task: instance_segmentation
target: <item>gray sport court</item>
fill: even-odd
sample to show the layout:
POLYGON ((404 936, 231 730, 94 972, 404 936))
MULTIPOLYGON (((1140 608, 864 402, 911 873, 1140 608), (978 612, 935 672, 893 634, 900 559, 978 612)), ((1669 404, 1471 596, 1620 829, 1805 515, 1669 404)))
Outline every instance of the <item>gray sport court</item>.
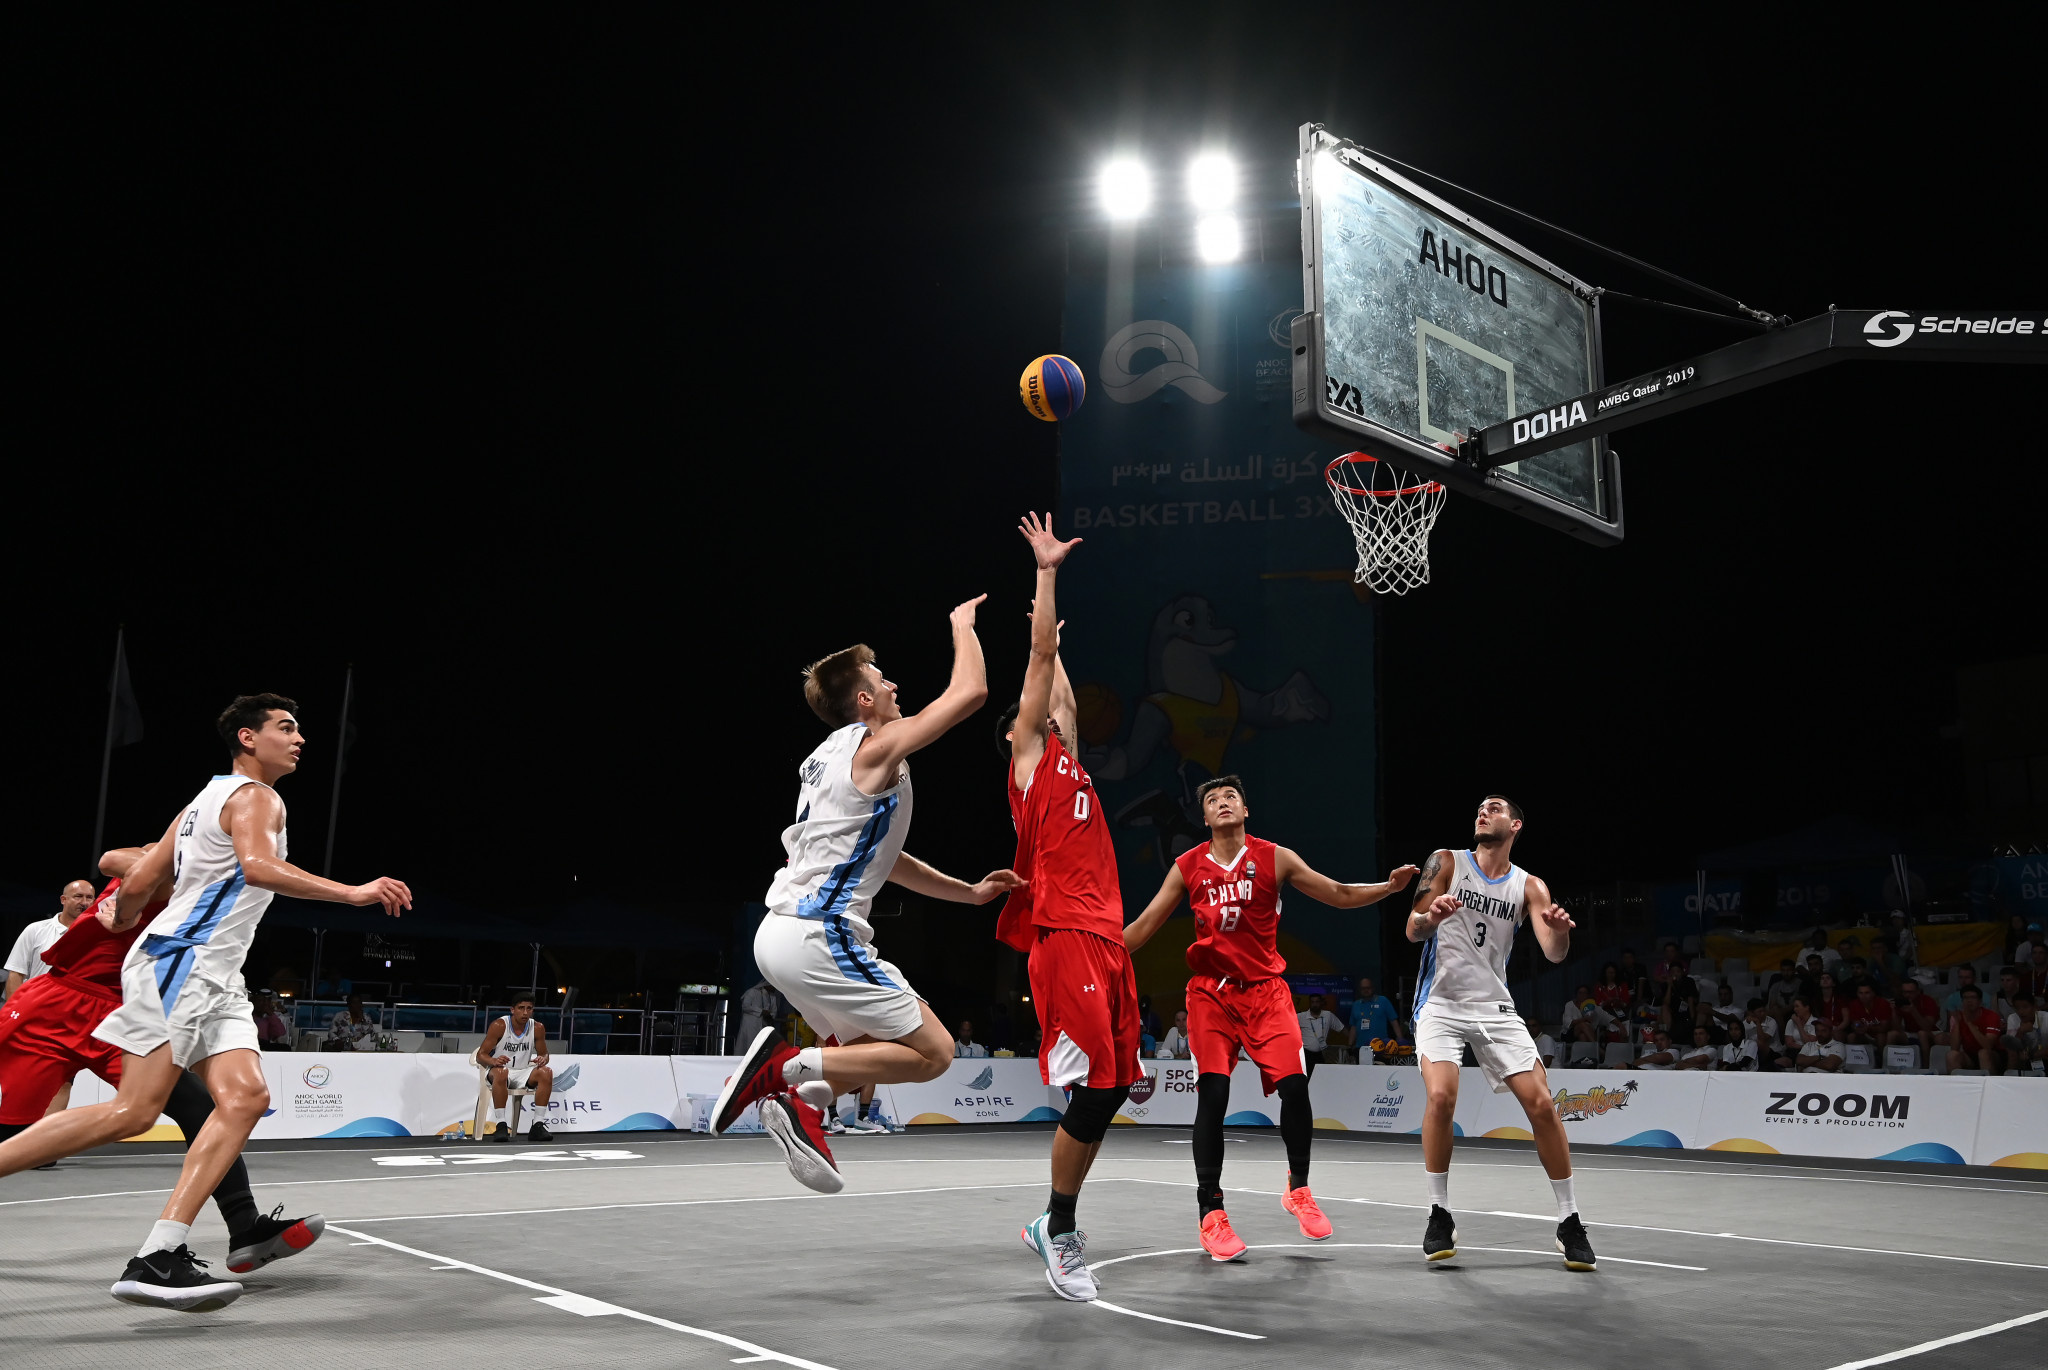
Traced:
MULTIPOLYGON (((1214 1264, 1198 1251, 1187 1130, 1117 1126, 1108 1136, 1079 1210, 1105 1301, 1093 1307, 1059 1301, 1016 1233, 1045 1203, 1049 1127, 928 1129, 887 1137, 833 1139, 848 1189, 828 1198, 797 1187, 769 1139, 664 1133, 572 1135, 547 1148, 432 1140, 273 1143, 248 1153, 259 1204, 328 1215, 328 1233, 310 1250, 244 1278, 250 1292, 222 1313, 187 1315, 122 1306, 105 1292, 155 1215, 179 1165, 179 1148, 126 1144, 0 1182, 0 1363, 15 1368, 108 1367, 505 1365, 935 1367, 1575 1367, 1848 1366, 2026 1317, 2031 1321, 1901 1358, 1923 1369, 2040 1366, 2048 1331, 2048 1181, 1979 1168, 1724 1159, 1718 1154, 1586 1148, 1577 1154, 1578 1194, 1602 1263, 1595 1274, 1567 1273, 1554 1250, 1551 1193, 1526 1143, 1461 1141, 1452 1174, 1461 1254, 1432 1268, 1420 1256, 1423 1184, 1415 1139, 1318 1133, 1311 1182, 1338 1230, 1330 1243, 1308 1244, 1279 1206, 1285 1156, 1273 1132, 1232 1129, 1224 1177, 1234 1224, 1252 1249, 1243 1263, 1214 1264)), ((193 1232, 202 1257, 222 1259, 226 1234, 211 1206, 193 1232)))

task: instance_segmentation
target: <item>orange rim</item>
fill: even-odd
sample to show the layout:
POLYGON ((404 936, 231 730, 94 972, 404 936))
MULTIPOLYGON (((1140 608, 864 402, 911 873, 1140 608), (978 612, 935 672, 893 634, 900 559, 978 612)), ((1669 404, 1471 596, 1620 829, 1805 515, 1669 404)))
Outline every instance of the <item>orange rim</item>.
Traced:
POLYGON ((1440 482, 1429 480, 1417 485, 1393 490, 1361 489, 1341 482, 1335 477, 1336 468, 1341 464, 1363 461, 1376 463, 1382 459, 1355 450, 1329 462, 1325 469, 1326 480, 1337 489, 1357 496, 1385 498, 1422 493, 1435 493, 1445 489, 1440 482))

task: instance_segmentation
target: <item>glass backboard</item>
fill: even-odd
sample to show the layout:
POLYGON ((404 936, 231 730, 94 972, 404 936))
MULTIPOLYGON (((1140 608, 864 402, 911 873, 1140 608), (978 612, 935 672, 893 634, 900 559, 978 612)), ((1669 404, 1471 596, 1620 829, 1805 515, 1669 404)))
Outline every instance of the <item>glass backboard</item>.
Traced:
POLYGON ((1295 326, 1294 413, 1299 425, 1598 544, 1619 541, 1622 531, 1619 472, 1603 438, 1590 439, 1482 474, 1443 450, 1479 429, 1548 405, 1567 403, 1602 385, 1597 294, 1590 287, 1312 124, 1301 131, 1305 313, 1295 326))

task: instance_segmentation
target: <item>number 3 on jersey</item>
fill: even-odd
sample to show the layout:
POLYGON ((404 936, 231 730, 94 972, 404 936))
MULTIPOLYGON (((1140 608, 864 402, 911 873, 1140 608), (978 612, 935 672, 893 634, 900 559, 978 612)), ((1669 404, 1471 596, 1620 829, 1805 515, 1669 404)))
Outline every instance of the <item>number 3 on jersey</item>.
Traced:
POLYGON ((1473 936, 1475 948, 1483 948, 1486 938, 1489 926, 1483 919, 1473 925, 1473 936))

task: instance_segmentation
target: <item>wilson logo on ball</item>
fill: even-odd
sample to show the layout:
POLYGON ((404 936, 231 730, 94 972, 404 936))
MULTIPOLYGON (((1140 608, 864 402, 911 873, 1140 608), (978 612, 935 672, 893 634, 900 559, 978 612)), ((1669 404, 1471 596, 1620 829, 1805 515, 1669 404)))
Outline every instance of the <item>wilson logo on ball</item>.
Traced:
POLYGON ((1057 354, 1047 354, 1036 359, 1025 368, 1019 383, 1020 400, 1034 417, 1049 422, 1065 419, 1080 407, 1085 397, 1086 386, 1079 368, 1067 357, 1057 354))

